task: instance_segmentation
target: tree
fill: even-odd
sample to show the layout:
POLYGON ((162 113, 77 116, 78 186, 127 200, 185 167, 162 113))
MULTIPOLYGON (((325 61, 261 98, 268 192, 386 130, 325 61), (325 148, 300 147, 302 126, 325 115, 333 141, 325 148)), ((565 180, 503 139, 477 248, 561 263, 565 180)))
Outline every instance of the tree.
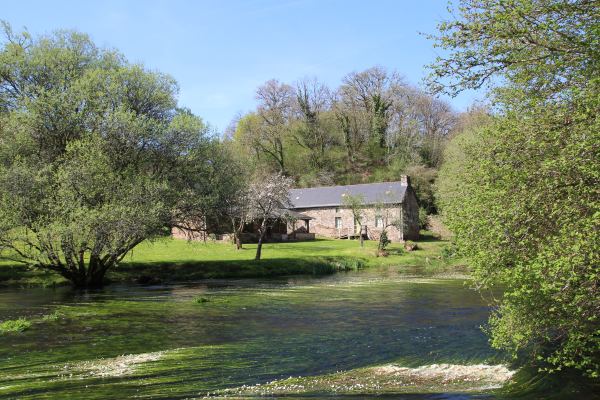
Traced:
POLYGON ((189 111, 178 108, 176 102, 177 84, 170 76, 148 71, 138 65, 131 65, 118 53, 98 48, 85 34, 63 30, 49 36, 33 38, 28 34, 16 34, 5 24, 5 39, 0 54, 0 220, 0 246, 11 259, 39 268, 55 271, 80 287, 100 286, 108 270, 115 267, 126 254, 143 240, 167 233, 171 227, 193 219, 206 221, 214 215, 231 187, 223 183, 226 160, 217 142, 210 138, 207 126, 189 111))
POLYGON ((249 197, 251 204, 251 216, 253 220, 258 221, 259 225, 258 230, 259 236, 255 260, 261 260, 263 239, 267 231, 275 221, 285 217, 285 210, 290 206, 289 193, 294 180, 279 173, 258 176, 250 186, 249 197))
POLYGON ((256 94, 256 98, 259 102, 257 112, 260 122, 253 127, 258 130, 253 134, 254 138, 254 144, 277 162, 280 173, 286 174, 284 145, 288 130, 288 125, 292 117, 294 96, 292 87, 275 80, 270 80, 258 88, 256 94))
MULTIPOLYGON (((355 224, 359 227, 360 243, 360 247, 364 247, 364 243, 363 228, 362 221, 365 215, 364 208, 364 197, 361 195, 352 195, 345 193, 342 198, 342 203, 345 207, 349 208, 353 216, 353 220, 355 224)), ((350 239, 350 234, 348 238, 350 239)))
POLYGON ((492 82, 492 78, 505 77, 511 84, 520 86, 530 94, 541 95, 547 98, 570 88, 585 86, 587 77, 593 76, 597 72, 600 49, 598 45, 598 2, 593 0, 483 0, 461 0, 458 7, 459 16, 438 26, 440 32, 439 36, 430 35, 436 46, 445 50, 448 55, 438 57, 430 67, 432 72, 428 80, 433 90, 456 94, 465 89, 475 89, 492 82))
POLYGON ((300 124, 294 131, 294 137, 296 141, 300 146, 309 151, 310 157, 310 161, 313 167, 319 170, 323 169, 326 165, 327 155, 327 150, 334 141, 326 126, 323 122, 323 115, 330 108, 330 104, 332 97, 328 88, 323 84, 314 79, 305 79, 297 82, 295 91, 296 101, 300 124))
POLYGON ((349 169, 355 168, 355 164, 358 160, 362 147, 369 137, 369 119, 367 114, 360 106, 355 99, 343 96, 339 91, 334 102, 334 110, 338 123, 343 135, 343 141, 346 152, 346 161, 349 169))
POLYGON ((460 19, 441 24, 438 45, 449 50, 449 57, 438 59, 431 77, 434 88, 454 93, 465 88, 477 88, 491 80, 504 83, 495 90, 496 114, 455 136, 445 154, 446 161, 440 173, 439 195, 445 219, 454 232, 461 251, 471 259, 475 280, 480 288, 502 285, 505 293, 490 321, 489 331, 494 346, 526 356, 545 370, 578 369, 585 375, 596 378, 600 375, 600 271, 600 201, 599 133, 600 89, 600 54, 598 48, 598 7, 595 1, 542 0, 485 1, 463 0, 459 9, 460 19))
POLYGON ((393 103, 392 95, 392 91, 395 86, 400 87, 404 85, 400 77, 394 73, 390 74, 384 69, 380 67, 373 67, 362 72, 349 74, 343 80, 344 83, 341 88, 342 95, 346 98, 361 105, 370 118, 370 134, 372 142, 381 149, 386 148, 387 137, 387 133, 390 117, 390 109, 393 103))

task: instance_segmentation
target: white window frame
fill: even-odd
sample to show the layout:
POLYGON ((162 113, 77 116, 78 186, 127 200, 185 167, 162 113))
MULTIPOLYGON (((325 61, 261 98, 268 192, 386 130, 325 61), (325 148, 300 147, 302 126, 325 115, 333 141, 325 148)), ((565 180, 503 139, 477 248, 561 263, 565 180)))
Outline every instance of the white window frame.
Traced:
POLYGON ((337 229, 341 229, 343 228, 343 224, 342 219, 341 217, 335 217, 334 222, 335 228, 337 229), (339 225, 338 223, 339 221, 339 225))

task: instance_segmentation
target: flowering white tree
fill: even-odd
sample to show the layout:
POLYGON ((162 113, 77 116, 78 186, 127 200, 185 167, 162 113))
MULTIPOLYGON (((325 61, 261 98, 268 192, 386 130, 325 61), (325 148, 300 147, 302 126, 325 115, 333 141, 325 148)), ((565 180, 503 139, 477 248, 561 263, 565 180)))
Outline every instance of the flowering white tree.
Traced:
POLYGON ((294 182, 292 178, 284 176, 279 172, 274 174, 262 175, 257 177, 250 186, 249 193, 249 199, 251 206, 251 216, 260 224, 258 229, 259 237, 255 260, 261 260, 262 243, 267 230, 274 222, 278 218, 285 217, 286 208, 290 206, 289 192, 294 182))

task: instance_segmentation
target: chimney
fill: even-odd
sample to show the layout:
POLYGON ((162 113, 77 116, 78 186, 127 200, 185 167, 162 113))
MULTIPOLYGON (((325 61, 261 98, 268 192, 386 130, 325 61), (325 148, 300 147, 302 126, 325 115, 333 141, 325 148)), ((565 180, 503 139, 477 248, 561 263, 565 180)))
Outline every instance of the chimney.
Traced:
POLYGON ((402 186, 410 186, 410 177, 407 175, 401 175, 400 179, 401 185, 402 186))

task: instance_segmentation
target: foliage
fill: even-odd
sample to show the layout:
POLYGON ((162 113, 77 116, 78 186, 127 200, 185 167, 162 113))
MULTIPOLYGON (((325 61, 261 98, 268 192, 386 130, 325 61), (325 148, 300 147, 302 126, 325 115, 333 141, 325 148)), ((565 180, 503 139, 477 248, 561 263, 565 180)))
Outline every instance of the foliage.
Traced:
POLYGON ((449 260, 457 256, 459 252, 458 248, 455 242, 451 242, 451 243, 443 248, 442 247, 441 253, 441 257, 445 260, 449 260))
POLYGON ((587 77, 596 75, 600 56, 598 19, 600 15, 597 0, 461 0, 458 7, 458 16, 453 20, 439 24, 440 36, 429 36, 434 39, 436 47, 446 50, 447 56, 439 56, 434 64, 430 66, 432 70, 429 80, 431 88, 455 94, 464 89, 479 88, 495 77, 501 77, 527 90, 528 94, 536 96, 540 94, 547 98, 566 89, 585 86, 587 77))
POLYGON ((303 79, 291 85, 272 80, 257 88, 258 106, 255 110, 237 119, 227 138, 227 145, 234 149, 239 158, 252 169, 279 172, 292 177, 300 187, 380 181, 397 181, 402 174, 419 174, 421 178, 416 180, 418 194, 431 212, 435 212, 434 198, 430 189, 442 160, 443 147, 457 122, 457 115, 446 102, 433 98, 422 91, 405 83, 398 74, 377 66, 363 71, 347 74, 338 88, 330 88, 315 79, 303 79))
POLYGON ((577 369, 591 377, 600 377, 600 271, 600 191, 600 147, 600 94, 598 39, 598 8, 594 1, 543 0, 479 1, 463 0, 458 20, 442 24, 438 44, 451 50, 449 58, 438 60, 433 73, 434 84, 447 78, 459 80, 444 87, 448 91, 478 87, 491 77, 502 79, 504 84, 496 90, 497 115, 484 124, 477 123, 455 136, 447 148, 439 182, 439 198, 446 221, 455 234, 460 251, 471 259, 477 283, 482 289, 502 285, 506 292, 490 322, 489 331, 494 346, 510 350, 516 355, 525 355, 546 370, 577 369))
POLYGON ((420 165, 407 167, 405 172, 410 178, 412 186, 419 201, 419 206, 425 209, 426 212, 431 213, 437 213, 437 208, 435 203, 434 186, 438 173, 438 169, 427 167, 420 165))
POLYGON ((381 233, 379 241, 379 250, 381 251, 385 251, 387 247, 391 242, 388 238, 387 236, 387 232, 385 230, 381 232, 381 233))
POLYGON ((26 319, 22 317, 15 320, 7 320, 0 323, 0 333, 19 333, 25 331, 31 327, 31 322, 26 319))
POLYGON ((209 135, 208 127, 189 111, 176 107, 177 84, 171 77, 130 64, 119 53, 98 48, 85 34, 62 30, 49 36, 33 38, 28 33, 16 34, 5 23, 5 38, 0 56, 0 247, 10 249, 14 259, 35 267, 58 272, 77 286, 101 286, 106 271, 114 266, 133 248, 145 239, 167 233, 172 226, 183 225, 203 230, 222 203, 221 199, 236 189, 228 183, 227 155, 209 135))

